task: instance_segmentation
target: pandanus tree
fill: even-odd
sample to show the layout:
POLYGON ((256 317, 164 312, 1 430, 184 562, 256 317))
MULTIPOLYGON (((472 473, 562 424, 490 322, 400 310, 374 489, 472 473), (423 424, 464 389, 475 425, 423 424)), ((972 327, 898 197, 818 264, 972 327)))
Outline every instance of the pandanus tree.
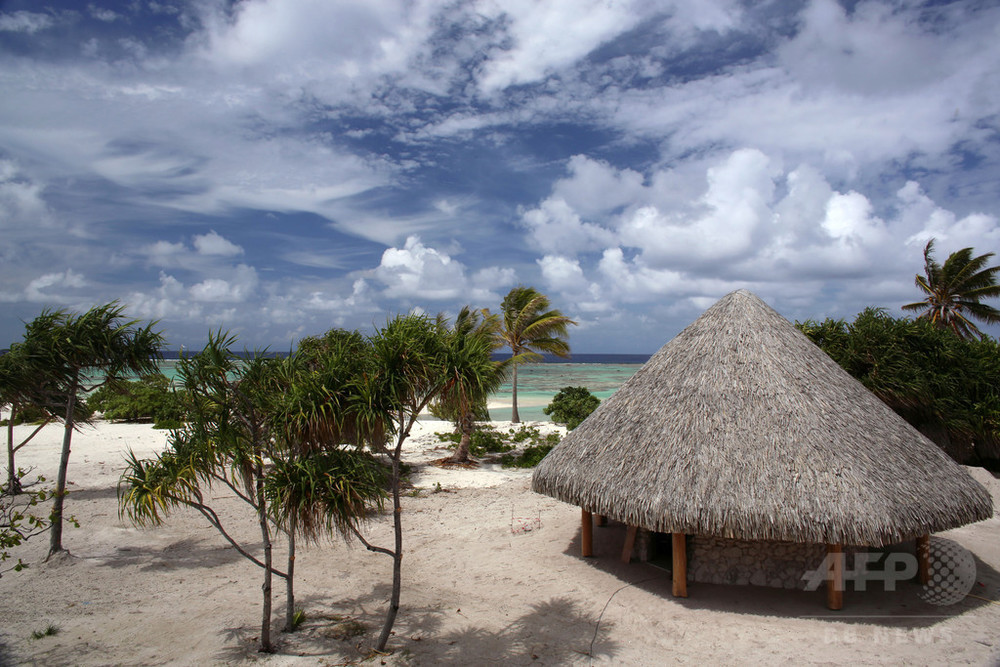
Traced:
POLYGON ((46 310, 27 325, 19 351, 39 373, 32 400, 60 418, 64 425, 63 440, 51 515, 49 557, 62 552, 63 518, 71 444, 82 395, 107 383, 121 381, 128 376, 155 372, 163 336, 152 329, 155 323, 139 326, 139 321, 124 319, 124 306, 116 302, 93 307, 81 315, 59 310, 46 310))
POLYGON ((23 489, 21 481, 22 473, 16 465, 16 453, 31 441, 56 416, 42 409, 43 418, 28 435, 15 442, 14 427, 23 410, 35 407, 33 398, 42 394, 44 375, 40 369, 33 368, 28 358, 23 353, 23 347, 15 344, 10 351, 0 356, 0 406, 9 409, 9 415, 6 432, 7 450, 7 481, 0 495, 19 495, 23 489))
POLYGON ((984 299, 1000 297, 1000 285, 998 281, 1000 266, 987 267, 987 262, 995 254, 991 252, 974 257, 972 247, 966 248, 951 253, 942 266, 933 257, 934 238, 926 244, 924 251, 924 275, 916 274, 915 283, 925 296, 923 300, 902 306, 903 311, 919 312, 918 319, 927 319, 937 327, 950 329, 959 336, 966 339, 982 339, 987 337, 971 320, 978 320, 987 324, 1000 323, 1000 310, 983 303, 984 299))
POLYGON ((532 287, 517 286, 508 293, 501 304, 502 324, 500 335, 503 346, 511 348, 512 380, 512 422, 519 423, 517 392, 517 370, 519 364, 542 360, 541 352, 553 354, 560 357, 569 357, 571 348, 566 340, 569 326, 577 324, 557 309, 552 309, 548 298, 532 287))
POLYGON ((476 411, 485 405, 488 397, 500 389, 508 374, 509 361, 494 361, 491 354, 501 345, 499 340, 500 316, 483 311, 477 311, 466 306, 459 312, 452 327, 442 326, 445 345, 444 354, 444 384, 438 401, 449 415, 453 415, 461 438, 455 453, 449 460, 456 463, 468 461, 472 435, 475 429, 476 411))
POLYGON ((261 651, 271 652, 272 577, 283 579, 286 585, 286 630, 293 629, 295 535, 313 538, 336 531, 348 537, 371 506, 381 506, 385 488, 384 469, 376 460, 351 446, 368 435, 362 432, 370 420, 352 418, 357 392, 339 383, 340 359, 313 360, 310 367, 303 358, 271 359, 257 353, 241 360, 231 351, 235 338, 220 333, 212 335, 202 353, 181 361, 178 368, 190 404, 186 427, 171 434, 168 450, 154 459, 141 462, 131 453, 119 486, 120 512, 139 525, 159 524, 176 506, 189 506, 199 511, 239 553, 262 569, 261 651), (212 503, 210 491, 215 484, 226 488, 248 507, 260 529, 261 551, 232 537, 212 503), (275 527, 288 537, 287 568, 283 571, 276 566, 273 555, 275 527))

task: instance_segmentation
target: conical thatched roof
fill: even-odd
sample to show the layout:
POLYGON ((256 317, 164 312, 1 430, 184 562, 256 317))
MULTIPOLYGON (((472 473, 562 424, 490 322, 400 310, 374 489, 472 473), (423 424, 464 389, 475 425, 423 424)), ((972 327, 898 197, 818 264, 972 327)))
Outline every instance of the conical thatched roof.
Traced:
POLYGON ((842 369, 790 323, 753 294, 742 289, 723 298, 666 345, 547 456, 534 472, 532 489, 596 513, 651 530, 740 538, 865 545, 884 545, 992 517, 991 497, 970 475, 842 369))

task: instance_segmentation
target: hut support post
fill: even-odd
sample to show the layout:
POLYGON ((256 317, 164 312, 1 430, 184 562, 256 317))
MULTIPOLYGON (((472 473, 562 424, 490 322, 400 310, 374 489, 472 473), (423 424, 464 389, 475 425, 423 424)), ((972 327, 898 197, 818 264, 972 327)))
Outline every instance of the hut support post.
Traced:
POLYGON ((926 534, 916 538, 916 552, 918 564, 918 580, 920 584, 927 585, 930 581, 930 535, 926 534))
POLYGON ((687 561, 686 554, 686 537, 684 533, 678 533, 672 533, 672 592, 675 597, 688 597, 686 582, 687 561))
POLYGON ((637 534, 638 526, 628 526, 627 530, 621 559, 623 563, 630 563, 633 552, 637 534))
POLYGON ((829 568, 827 579, 827 605, 830 610, 840 610, 843 606, 844 574, 845 555, 841 544, 830 544, 828 547, 828 556, 829 568))
POLYGON ((581 519, 582 523, 581 536, 581 548, 583 557, 591 557, 593 554, 593 522, 591 512, 582 509, 581 519))

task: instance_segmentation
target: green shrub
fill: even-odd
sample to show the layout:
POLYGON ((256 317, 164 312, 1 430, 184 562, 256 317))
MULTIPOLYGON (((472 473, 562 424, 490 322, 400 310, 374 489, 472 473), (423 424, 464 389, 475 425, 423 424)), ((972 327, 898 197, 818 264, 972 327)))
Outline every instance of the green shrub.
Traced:
MULTIPOLYGON (((492 453, 504 453, 515 449, 514 445, 507 441, 507 437, 491 426, 484 426, 476 429, 472 434, 470 449, 470 455, 477 457, 492 453)), ((441 442, 449 442, 449 448, 456 448, 462 436, 458 433, 451 433, 435 433, 441 442)))
MULTIPOLYGON (((542 434, 536 426, 522 425, 517 428, 510 428, 504 433, 491 426, 484 426, 473 433, 470 452, 474 457, 494 453, 503 454, 500 460, 504 467, 518 467, 523 468, 534 467, 560 440, 558 433, 542 434), (515 451, 523 446, 523 450, 515 451)), ((439 432, 435 434, 441 442, 448 442, 451 449, 458 446, 460 434, 439 432)))
POLYGON ((132 422, 154 422, 155 428, 178 428, 184 420, 185 414, 183 392, 172 391, 169 378, 159 373, 142 377, 138 380, 112 385, 106 385, 95 391, 87 400, 88 407, 103 412, 105 419, 132 422))
POLYGON ((527 447, 519 453, 506 454, 500 459, 504 467, 523 468, 531 468, 537 466, 541 461, 553 448, 559 441, 558 435, 553 433, 546 436, 545 441, 539 444, 535 444, 527 447))
MULTIPOLYGON (((43 422, 48 418, 48 414, 44 409, 34 406, 26 406, 17 410, 14 416, 14 425, 26 424, 34 424, 43 422)), ((0 420, 0 425, 7 425, 9 421, 8 419, 0 420)))
POLYGON ((552 417, 554 422, 566 425, 568 430, 572 430, 577 426, 598 407, 601 401, 584 387, 563 387, 555 396, 548 406, 543 409, 543 413, 552 417))

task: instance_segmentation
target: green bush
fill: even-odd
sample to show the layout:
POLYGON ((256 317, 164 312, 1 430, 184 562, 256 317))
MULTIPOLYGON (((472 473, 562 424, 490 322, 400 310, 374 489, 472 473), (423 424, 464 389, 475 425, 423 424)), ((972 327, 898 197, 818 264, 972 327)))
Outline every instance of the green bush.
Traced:
MULTIPOLYGON (((14 415, 14 425, 27 424, 35 424, 43 422, 47 419, 49 415, 44 409, 34 406, 27 406, 18 409, 14 415)), ((2 419, 0 425, 6 426, 10 420, 2 419)))
MULTIPOLYGON (((502 453, 512 451, 516 447, 509 443, 504 435, 491 426, 484 426, 476 429, 472 434, 470 449, 470 455, 477 457, 492 453, 502 453)), ((461 436, 458 432, 450 433, 435 433, 441 442, 449 442, 449 448, 455 448, 459 443, 461 436)))
MULTIPOLYGON (((536 426, 521 425, 518 429, 510 428, 504 433, 491 426, 484 426, 473 433, 470 454, 477 456, 493 453, 503 454, 500 460, 504 467, 533 468, 559 441, 559 435, 555 433, 543 435, 536 426), (523 450, 515 451, 523 446, 523 450)), ((454 448, 459 444, 460 433, 439 433, 436 435, 440 441, 450 443, 449 447, 454 448)))
POLYGON ((183 423, 185 416, 183 392, 172 391, 169 378, 158 373, 142 377, 135 381, 103 386, 88 397, 87 403, 89 407, 103 413, 105 419, 117 421, 136 422, 154 422, 154 428, 177 428, 183 423))
POLYGON ((598 407, 601 401, 584 387, 563 387, 555 396, 548 406, 543 409, 543 413, 552 417, 554 422, 566 425, 568 430, 572 430, 577 426, 598 407))
POLYGON ((542 442, 535 441, 536 443, 527 447, 519 453, 514 453, 506 454, 500 459, 504 467, 525 468, 531 468, 537 466, 541 461, 553 448, 559 441, 559 436, 553 433, 546 436, 542 442))

